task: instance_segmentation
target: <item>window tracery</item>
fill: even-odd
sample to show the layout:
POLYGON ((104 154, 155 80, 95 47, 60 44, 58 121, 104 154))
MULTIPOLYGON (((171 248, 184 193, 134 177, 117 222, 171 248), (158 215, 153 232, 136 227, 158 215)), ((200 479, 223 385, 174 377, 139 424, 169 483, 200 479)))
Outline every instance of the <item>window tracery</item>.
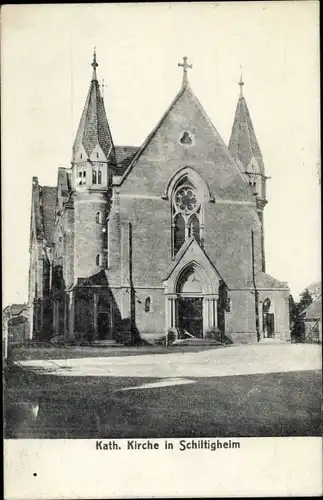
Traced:
POLYGON ((201 205, 201 195, 187 176, 185 176, 174 188, 172 196, 172 219, 173 237, 172 252, 174 257, 188 237, 194 236, 198 243, 202 242, 201 233, 201 223, 203 212, 203 208, 201 205))
POLYGON ((185 131, 182 136, 180 140, 181 144, 187 145, 191 145, 192 143, 192 139, 188 131, 185 131))

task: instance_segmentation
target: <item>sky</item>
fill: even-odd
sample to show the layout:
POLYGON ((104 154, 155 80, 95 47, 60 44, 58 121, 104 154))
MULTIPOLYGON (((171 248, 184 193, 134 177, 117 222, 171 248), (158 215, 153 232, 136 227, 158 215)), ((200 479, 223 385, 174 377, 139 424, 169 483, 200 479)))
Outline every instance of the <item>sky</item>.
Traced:
POLYGON ((139 146, 154 127, 180 88, 182 72, 178 65, 184 55, 193 66, 189 73, 189 83, 224 141, 228 144, 239 92, 240 67, 243 71, 244 93, 265 162, 268 204, 265 209, 265 235, 266 269, 268 274, 288 283, 295 299, 306 286, 320 279, 320 183, 319 72, 319 2, 303 1, 285 2, 94 4, 9 5, 2 7, 1 57, 2 149, 3 305, 25 302, 28 296, 29 238, 32 177, 37 176, 41 185, 55 185, 59 166, 70 167, 72 146, 90 82, 92 72, 91 63, 94 45, 97 52, 99 80, 105 79, 104 100, 115 145, 139 146))

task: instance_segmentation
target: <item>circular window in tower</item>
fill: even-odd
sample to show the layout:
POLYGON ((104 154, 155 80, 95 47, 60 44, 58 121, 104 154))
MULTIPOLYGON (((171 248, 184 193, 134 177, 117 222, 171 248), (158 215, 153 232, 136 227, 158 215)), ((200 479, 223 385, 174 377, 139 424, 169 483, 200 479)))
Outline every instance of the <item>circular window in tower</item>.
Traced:
POLYGON ((198 199, 194 188, 190 186, 182 186, 175 192, 175 205, 178 211, 185 213, 190 213, 196 211, 199 205, 198 199))

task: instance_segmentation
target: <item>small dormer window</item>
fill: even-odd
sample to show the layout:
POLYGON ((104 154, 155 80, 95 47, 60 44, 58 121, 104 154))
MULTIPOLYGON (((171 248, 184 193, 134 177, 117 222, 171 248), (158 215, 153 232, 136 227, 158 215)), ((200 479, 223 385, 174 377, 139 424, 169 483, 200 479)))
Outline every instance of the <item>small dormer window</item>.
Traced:
POLYGON ((96 156, 98 159, 99 157, 99 153, 97 151, 96 156))
POLYGON ((82 159, 82 152, 80 155, 80 159, 82 159))

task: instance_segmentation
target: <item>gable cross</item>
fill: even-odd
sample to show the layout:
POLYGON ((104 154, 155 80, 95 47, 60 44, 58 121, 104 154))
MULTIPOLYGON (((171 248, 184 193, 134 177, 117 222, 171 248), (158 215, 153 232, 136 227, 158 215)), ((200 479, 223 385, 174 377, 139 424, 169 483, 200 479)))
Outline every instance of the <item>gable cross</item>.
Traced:
POLYGON ((187 56, 183 57, 183 63, 178 63, 178 67, 182 67, 183 69, 183 75, 182 86, 185 87, 187 86, 188 82, 187 74, 187 70, 188 68, 192 69, 192 64, 188 64, 187 61, 187 56))

